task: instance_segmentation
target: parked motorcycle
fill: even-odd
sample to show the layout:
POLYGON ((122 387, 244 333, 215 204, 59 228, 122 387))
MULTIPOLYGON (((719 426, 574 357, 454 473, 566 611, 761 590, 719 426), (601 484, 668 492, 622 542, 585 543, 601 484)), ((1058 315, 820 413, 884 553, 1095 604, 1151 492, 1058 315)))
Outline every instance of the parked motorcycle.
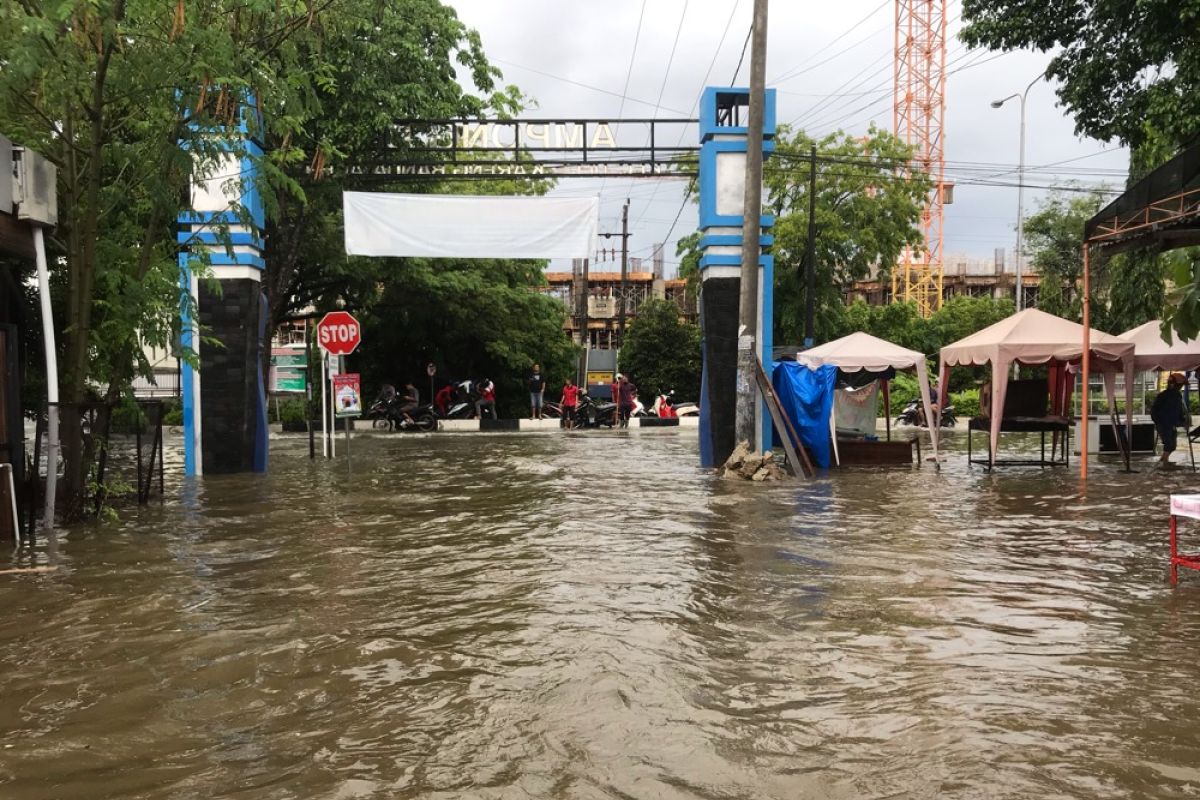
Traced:
POLYGON ((676 418, 678 415, 673 405, 674 389, 668 392, 657 396, 651 413, 660 418, 676 418))
MULTIPOLYGON (((923 410, 919 398, 911 400, 895 420, 896 425, 907 425, 923 427, 929 427, 925 424, 923 410)), ((948 405, 941 409, 940 427, 953 427, 956 423, 955 411, 953 405, 948 405)))
POLYGON ((583 393, 579 398, 575 413, 575 427, 580 428, 588 427, 595 428, 603 426, 611 428, 619 421, 618 416, 617 405, 609 401, 599 401, 583 393))
POLYGON ((474 383, 468 379, 457 384, 455 388, 455 396, 444 415, 439 415, 444 419, 469 419, 474 417, 476 412, 475 402, 479 397, 475 389, 474 383))

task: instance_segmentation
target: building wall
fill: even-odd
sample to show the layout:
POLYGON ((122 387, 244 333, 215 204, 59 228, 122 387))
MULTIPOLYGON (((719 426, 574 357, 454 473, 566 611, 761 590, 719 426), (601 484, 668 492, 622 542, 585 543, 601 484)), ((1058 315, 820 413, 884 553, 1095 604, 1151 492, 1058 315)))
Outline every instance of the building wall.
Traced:
MULTIPOLYGON (((623 295, 619 272, 589 272, 587 286, 587 342, 592 349, 616 349, 620 347, 620 311, 623 296, 625 305, 626 327, 635 319, 642 304, 651 299, 670 300, 679 307, 681 317, 688 322, 697 323, 698 311, 695 300, 690 297, 685 280, 665 280, 650 272, 631 272, 627 274, 625 290, 623 295)), ((539 289, 542 293, 560 300, 569 312, 564 324, 564 329, 577 343, 583 343, 580 292, 583 282, 580 267, 573 272, 547 273, 548 285, 539 289)))

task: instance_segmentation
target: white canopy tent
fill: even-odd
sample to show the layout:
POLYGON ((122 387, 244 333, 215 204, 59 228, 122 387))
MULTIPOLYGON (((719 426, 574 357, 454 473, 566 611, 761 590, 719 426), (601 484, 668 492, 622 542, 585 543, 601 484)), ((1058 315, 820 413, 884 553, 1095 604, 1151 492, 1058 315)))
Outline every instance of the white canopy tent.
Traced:
MULTIPOLYGON (((1008 375, 1014 363, 1033 366, 1055 363, 1070 366, 1082 361, 1083 326, 1036 309, 1026 309, 941 349, 940 354, 943 387, 947 386, 946 378, 949 367, 992 365, 992 397, 990 415, 990 458, 994 463, 1002 422, 1008 375)), ((1126 428, 1131 428, 1133 377, 1135 373, 1134 344, 1122 338, 1094 330, 1090 332, 1091 367, 1103 373, 1111 408, 1115 408, 1114 376, 1117 371, 1125 374, 1126 428)), ((1087 408, 1087 387, 1083 386, 1084 414, 1087 408)))
POLYGON ((1153 320, 1123 333, 1121 338, 1133 343, 1135 368, 1137 372, 1146 372, 1154 370, 1173 371, 1188 371, 1200 369, 1200 339, 1189 342, 1177 341, 1173 331, 1169 331, 1165 339, 1162 333, 1160 320, 1153 320))
POLYGON ((937 457, 939 432, 930 402, 930 392, 925 355, 863 332, 857 332, 798 354, 797 361, 813 368, 827 364, 835 366, 842 371, 850 373, 864 371, 873 373, 884 372, 889 369, 904 370, 915 370, 917 376, 926 418, 930 422, 929 431, 935 457, 937 457))

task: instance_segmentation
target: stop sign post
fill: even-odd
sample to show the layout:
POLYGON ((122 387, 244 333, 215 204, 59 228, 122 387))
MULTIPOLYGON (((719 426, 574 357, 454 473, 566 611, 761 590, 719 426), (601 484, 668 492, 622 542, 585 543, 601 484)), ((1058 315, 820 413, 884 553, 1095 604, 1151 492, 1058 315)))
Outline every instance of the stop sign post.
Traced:
POLYGON ((344 311, 334 311, 326 314, 317 325, 317 344, 330 355, 343 356, 352 353, 361 342, 361 327, 357 319, 349 313, 344 311))
MULTIPOLYGON (((356 349, 362 340, 360 323, 353 315, 344 311, 334 311, 326 314, 316 326, 316 337, 318 345, 329 357, 338 357, 348 355, 356 349)), ((327 448, 326 456, 336 455, 333 437, 327 434, 328 414, 326 408, 325 397, 329 376, 322 376, 322 418, 323 438, 327 448)), ((347 458, 349 458, 350 423, 348 418, 345 423, 347 458)), ((322 362, 329 362, 328 357, 322 362)))

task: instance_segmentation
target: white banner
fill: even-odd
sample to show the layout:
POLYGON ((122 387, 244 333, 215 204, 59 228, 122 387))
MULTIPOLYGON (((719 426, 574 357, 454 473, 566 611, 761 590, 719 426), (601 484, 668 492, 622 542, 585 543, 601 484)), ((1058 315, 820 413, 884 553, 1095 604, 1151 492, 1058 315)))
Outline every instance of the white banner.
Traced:
POLYGON ((454 195, 344 192, 345 250, 350 255, 385 256, 486 258, 589 258, 595 247, 598 228, 599 197, 458 196, 454 195))

